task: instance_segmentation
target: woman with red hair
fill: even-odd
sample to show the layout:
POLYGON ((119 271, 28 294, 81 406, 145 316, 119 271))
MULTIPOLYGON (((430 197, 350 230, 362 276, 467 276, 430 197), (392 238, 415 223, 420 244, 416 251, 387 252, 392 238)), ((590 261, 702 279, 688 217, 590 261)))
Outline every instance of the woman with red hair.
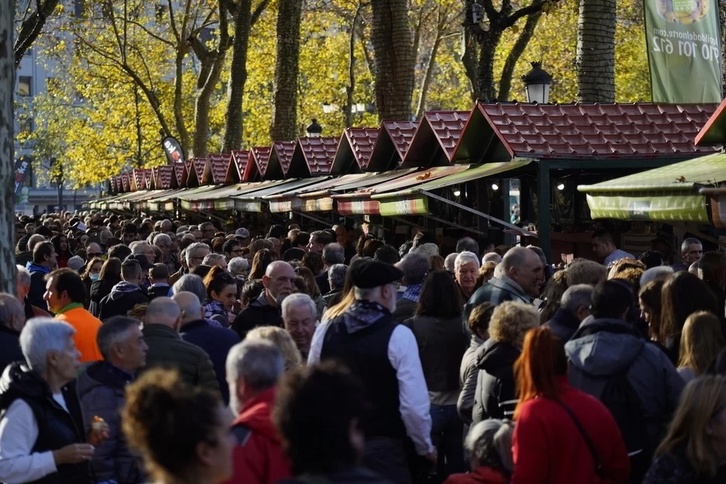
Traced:
POLYGON ((567 361, 562 344, 552 333, 549 328, 541 327, 528 332, 524 340, 523 350, 514 367, 519 391, 519 401, 515 410, 515 427, 513 439, 513 451, 514 471, 511 484, 528 483, 627 483, 629 474, 629 461, 625 445, 617 424, 606 407, 593 397, 568 385, 567 378, 567 361))

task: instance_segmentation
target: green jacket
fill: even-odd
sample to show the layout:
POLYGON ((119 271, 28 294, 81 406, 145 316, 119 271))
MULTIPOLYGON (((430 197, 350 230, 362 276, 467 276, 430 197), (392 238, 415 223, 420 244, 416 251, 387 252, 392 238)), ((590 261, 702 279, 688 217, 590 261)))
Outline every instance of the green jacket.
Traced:
POLYGON ((185 382, 203 387, 219 393, 219 385, 209 356, 198 346, 182 340, 178 332, 166 326, 159 324, 146 324, 143 329, 144 340, 148 346, 145 369, 160 367, 177 369, 185 382))

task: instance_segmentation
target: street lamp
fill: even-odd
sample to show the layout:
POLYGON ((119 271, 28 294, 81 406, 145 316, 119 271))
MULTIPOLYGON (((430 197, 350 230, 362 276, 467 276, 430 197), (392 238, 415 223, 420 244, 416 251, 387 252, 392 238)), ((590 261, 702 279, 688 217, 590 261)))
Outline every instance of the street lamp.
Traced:
POLYGON ((531 62, 532 69, 525 75, 521 77, 525 85, 528 103, 536 103, 545 104, 549 102, 549 98, 550 86, 553 79, 551 75, 541 68, 541 62, 531 62))
POLYGON ((313 118, 311 124, 306 128, 307 136, 310 137, 320 137, 323 129, 321 125, 319 124, 318 123, 316 118, 313 118))

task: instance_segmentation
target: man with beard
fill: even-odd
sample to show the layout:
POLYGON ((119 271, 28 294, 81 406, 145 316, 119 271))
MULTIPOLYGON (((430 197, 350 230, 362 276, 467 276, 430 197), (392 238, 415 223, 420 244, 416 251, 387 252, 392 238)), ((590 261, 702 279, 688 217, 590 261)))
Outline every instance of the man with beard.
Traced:
POLYGON ((281 313, 281 306, 283 299, 291 294, 295 286, 296 275, 292 266, 285 261, 274 261, 268 265, 266 272, 262 279, 264 289, 260 296, 239 314, 232 325, 232 329, 238 333, 241 339, 244 339, 248 331, 259 326, 272 326, 283 327, 283 321, 281 313))

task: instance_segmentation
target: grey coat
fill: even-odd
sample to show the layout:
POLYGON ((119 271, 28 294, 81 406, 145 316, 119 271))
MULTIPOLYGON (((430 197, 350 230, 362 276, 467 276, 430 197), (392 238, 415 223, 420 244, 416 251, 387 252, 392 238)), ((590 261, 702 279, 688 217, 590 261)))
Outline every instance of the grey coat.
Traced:
POLYGON ((569 362, 569 379, 571 385, 600 399, 609 376, 625 371, 628 380, 639 397, 648 432, 649 444, 656 447, 677 405, 680 394, 684 387, 684 383, 665 353, 656 346, 639 337, 632 326, 624 321, 613 319, 594 319, 586 319, 570 341, 564 346, 569 362))

